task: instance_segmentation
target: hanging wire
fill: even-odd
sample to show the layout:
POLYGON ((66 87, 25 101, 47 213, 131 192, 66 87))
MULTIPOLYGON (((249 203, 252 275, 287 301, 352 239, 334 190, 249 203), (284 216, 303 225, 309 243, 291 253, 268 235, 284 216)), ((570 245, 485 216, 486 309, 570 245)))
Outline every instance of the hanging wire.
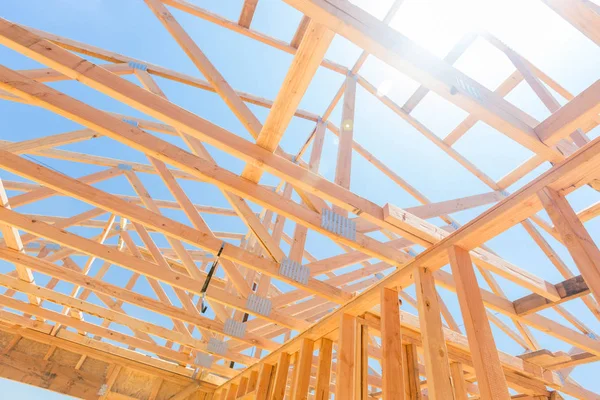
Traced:
POLYGON ((63 172, 45 163, 40 160, 35 158, 32 156, 25 154, 23 156, 46 167, 55 171, 59 173, 64 174, 63 172))

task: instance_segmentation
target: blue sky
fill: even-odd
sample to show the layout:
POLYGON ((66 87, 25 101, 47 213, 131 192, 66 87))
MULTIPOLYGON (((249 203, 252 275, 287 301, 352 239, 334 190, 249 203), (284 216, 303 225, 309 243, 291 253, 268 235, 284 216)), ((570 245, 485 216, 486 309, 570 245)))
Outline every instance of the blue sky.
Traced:
MULTIPOLYGON (((576 95, 599 78, 600 49, 537 0, 477 1, 407 0, 391 25, 442 58, 468 29, 486 28, 576 95)), ((196 76, 203 77, 141 0, 11 0, 0 2, 0 16, 7 19, 196 76)), ((491 190, 359 86, 357 95, 354 139, 434 202, 487 192, 491 190)), ((176 10, 172 12, 233 88, 274 100, 293 56, 176 10)), ((531 152, 480 122, 453 147, 496 181, 531 156, 531 152)), ((2 100, 0 115, 4 128, 0 134, 2 140, 19 141, 78 129, 78 125, 46 111, 2 100)), ((248 134, 218 95, 159 78, 155 78, 168 97, 175 103, 249 140, 248 134)), ((517 265, 553 283, 564 280, 520 226, 516 226, 488 243, 496 252, 517 265)), ((351 190, 381 205, 388 202, 405 208, 419 203, 355 153, 351 190)), ((454 65, 493 90, 514 70, 506 57, 480 38, 454 65)), ((302 15, 279 0, 260 0, 251 28, 287 42, 292 38, 302 15)), ((430 93, 411 114, 443 139, 468 113, 430 93)), ((370 56, 360 74, 401 105, 419 84, 370 56)), ((322 115, 345 77, 321 67, 300 104, 303 109, 322 115)), ((148 118, 142 114, 79 83, 61 81, 50 85, 104 110, 148 118)), ((146 163, 144 155, 104 137, 92 141, 69 145, 64 149, 146 163)), ((56 215, 68 216, 90 208, 79 201, 58 197, 18 208, 19 212, 38 213, 52 208, 56 215)), ((549 114, 530 88, 522 83, 506 98, 540 121, 549 114)), ((216 188, 201 183, 181 181, 193 202, 230 207, 216 188)), ((285 151, 296 153, 315 125, 311 122, 294 118, 281 143, 285 151)), ((341 37, 336 37, 326 57, 350 67, 362 51, 341 37)), ((243 0, 193 0, 195 4, 232 20, 237 20, 243 0)), ((74 177, 86 175, 103 168, 40 157, 35 159, 74 177)), ((319 174, 333 180, 338 140, 328 131, 319 174)), ((311 231, 306 248, 318 258, 334 255, 342 250, 311 231)), ((591 378, 600 372, 597 363, 577 368, 572 376, 588 389, 600 392, 600 382, 591 378)), ((236 218, 204 215, 211 229, 245 233, 247 228, 236 218)), ((0 63, 15 69, 42 67, 31 60, 0 46, 0 63)), ((599 200, 598 193, 585 186, 568 197, 577 211, 599 200)), ((578 299, 564 306, 593 329, 600 332, 600 325, 578 299)), ((157 177, 139 175, 154 199, 172 199, 157 177)), ((244 163, 216 149, 210 149, 220 166, 240 174, 244 163)), ((135 194, 122 176, 95 186, 116 193, 135 194)), ((381 19, 392 0, 355 1, 381 19)), ((33 398, 36 390, 0 380, 0 390, 9 390, 23 398, 33 398)), ((493 327, 499 348, 515 355, 523 350, 493 327)), ((566 350, 570 347, 535 330, 539 343, 553 350, 566 350)), ((524 289, 498 277, 511 301, 528 293, 524 289)), ((106 280, 123 285, 131 273, 113 266, 106 280)), ((553 238, 543 234, 573 271, 577 270, 568 254, 553 238)), ((130 308, 133 314, 169 326, 170 322, 151 312, 130 308)), ((440 289, 442 296, 461 323, 455 294, 440 289)), ((485 210, 486 206, 452 215, 462 224, 485 210)), ((550 167, 545 164, 508 189, 512 191, 550 167)), ((600 223, 592 220, 586 224, 595 240, 600 239, 600 223)), ((251 110, 264 122, 269 110, 250 104, 251 110)), ((181 212, 165 210, 165 215, 189 224, 181 212)), ((342 115, 338 105, 330 119, 338 126, 342 115)), ((275 185, 279 181, 266 173, 262 183, 275 185)), ((152 296, 143 280, 135 289, 152 296)), ((23 180, 1 170, 1 179, 23 180)), ((90 234, 98 231, 75 227, 72 232, 90 234)), ((543 314, 570 325, 551 310, 543 314)), ((185 147, 181 141, 157 133, 162 138, 185 147)), ((293 236, 294 223, 286 223, 285 232, 293 236)), ((12 266, 0 263, 1 272, 12 270, 12 266)), ((162 236, 153 236, 160 245, 167 243, 162 236)), ((60 284, 58 289, 68 292, 71 286, 60 284)), ((36 276, 37 282, 46 283, 48 277, 36 276)), ((102 265, 96 260, 92 272, 102 265)), ((74 258, 82 266, 84 257, 74 258)))

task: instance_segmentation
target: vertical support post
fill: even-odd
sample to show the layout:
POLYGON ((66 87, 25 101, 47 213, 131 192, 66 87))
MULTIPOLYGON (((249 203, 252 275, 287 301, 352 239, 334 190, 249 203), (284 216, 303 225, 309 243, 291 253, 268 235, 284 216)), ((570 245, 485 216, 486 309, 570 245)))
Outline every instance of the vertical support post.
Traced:
POLYGON ((398 294, 395 289, 381 288, 381 332, 382 354, 382 387, 384 396, 388 398, 397 399, 401 400, 404 396, 403 379, 398 378, 403 376, 402 367, 402 342, 398 294))
POLYGON ((273 366, 269 364, 263 363, 260 368, 256 390, 255 396, 256 394, 255 400, 266 400, 269 398, 269 394, 271 386, 273 371, 273 366))
POLYGON ((457 362, 452 362, 450 365, 452 379, 454 391, 454 400, 468 400, 467 392, 466 387, 463 370, 462 364, 457 362))
POLYGON ((307 339, 303 339, 298 357, 296 361, 295 374, 296 372, 295 383, 291 389, 291 400, 302 400, 307 399, 310 379, 314 346, 314 341, 307 339))
POLYGON ((335 398, 352 400, 354 397, 354 390, 355 348, 356 318, 348 314, 343 314, 340 319, 339 337, 338 341, 337 356, 336 389, 335 398))
POLYGON ((356 331, 355 336, 355 368, 354 372, 355 376, 354 381, 354 400, 367 400, 368 396, 368 327, 362 324, 357 322, 355 326, 356 331))
POLYGON ((258 372, 256 371, 251 371, 247 389, 246 393, 249 393, 255 391, 258 379, 258 372))
POLYGON ((272 400, 283 400, 284 398, 286 386, 289 367, 290 361, 290 356, 288 353, 282 352, 279 357, 275 378, 273 386, 272 400))
POLYGON ((291 365, 292 363, 291 373, 289 373, 289 382, 288 387, 290 388, 286 388, 286 399, 290 399, 293 394, 293 389, 295 388, 296 384, 297 371, 299 356, 299 351, 296 351, 291 357, 291 365))
POLYGON ((238 385, 236 384, 231 384, 228 389, 227 391, 226 400, 235 400, 237 396, 238 385))
MULTIPOLYGON (((335 183, 347 189, 350 187, 351 172, 353 139, 354 117, 356 90, 356 76, 350 74, 346 77, 342 116, 342 120, 340 128, 337 162, 335 176, 335 183)), ((335 206, 333 208, 336 213, 347 216, 347 211, 335 206)))
POLYGON ((315 131, 315 136, 313 141, 313 145, 309 161, 309 169, 311 172, 318 173, 321 160, 322 152, 324 143, 326 126, 323 121, 319 121, 316 126, 315 131))
POLYGON ((240 379, 240 384, 239 384, 236 396, 236 398, 245 395, 248 383, 248 377, 244 376, 240 379))
POLYGON ((330 396, 330 386, 331 374, 332 356, 333 342, 329 339, 322 337, 319 352, 319 361, 317 373, 317 381, 315 391, 314 400, 328 400, 330 396))
POLYGON ((413 343, 403 344, 403 357, 404 387, 404 400, 421 400, 421 395, 418 360, 417 346, 413 343))
POLYGON ((481 295, 480 290, 468 251, 454 245, 448 250, 451 268, 456 284, 458 298, 464 322, 480 392, 482 398, 494 400, 509 400, 510 397, 506 380, 500 361, 498 353, 481 295))
POLYGON ((564 243, 581 273, 584 279, 597 301, 600 301, 600 251, 589 234, 564 196, 549 188, 544 188, 537 194, 560 235, 564 243))
POLYGON ((419 267, 416 272, 415 280, 418 303, 419 318, 420 322, 422 339, 425 357, 425 363, 427 378, 429 399, 434 400, 440 400, 447 399, 452 390, 447 350, 444 336, 442 328, 442 324, 437 294, 432 273, 430 269, 419 267))

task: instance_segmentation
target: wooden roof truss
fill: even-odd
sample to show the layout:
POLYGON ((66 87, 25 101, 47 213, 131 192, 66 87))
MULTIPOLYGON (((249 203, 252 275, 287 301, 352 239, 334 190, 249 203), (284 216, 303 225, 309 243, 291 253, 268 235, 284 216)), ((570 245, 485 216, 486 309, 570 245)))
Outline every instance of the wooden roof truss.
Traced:
MULTIPOLYGON (((20 142, 0 141, 0 168, 25 179, 0 181, 1 259, 14 265, 14 271, 0 276, 1 334, 0 375, 83 398, 260 399, 327 399, 335 392, 335 399, 450 399, 560 398, 560 392, 583 400, 600 398, 570 378, 572 369, 600 358, 600 342, 593 331, 561 304, 577 298, 600 321, 600 253, 583 224, 600 213, 598 203, 576 213, 564 196, 583 186, 596 187, 600 164, 600 142, 586 135, 600 123, 600 80, 576 96, 488 32, 469 33, 441 61, 387 25, 401 8, 402 0, 396 0, 382 22, 345 0, 283 0, 304 15, 290 44, 251 29, 258 0, 245 0, 239 21, 231 21, 184 0, 144 0, 148 6, 207 80, 0 19, 0 43, 48 67, 34 70, 15 70, 0 65, 0 98, 47 109, 82 125, 82 129, 20 142), (491 189, 488 193, 434 203, 353 138, 356 86, 363 88, 491 189), (295 56, 282 86, 274 101, 233 89, 171 13, 173 7, 295 56), (480 120, 534 153, 533 157, 496 182, 452 146, 480 120), (248 141, 169 101, 155 76, 217 93, 255 140, 248 141), (565 279, 555 284, 499 257, 484 243, 519 223, 565 279), (452 66, 477 37, 485 39, 513 63, 515 71, 493 92, 452 66), (352 157, 362 157, 423 205, 402 209, 392 203, 380 206, 350 191, 352 157), (375 56, 421 84, 405 104, 396 104, 360 74, 367 57, 375 56), (470 114, 443 140, 410 114, 430 90, 470 114), (100 110, 49 87, 47 83, 73 79, 152 117, 160 122, 100 110), (326 110, 319 116, 298 106, 319 67, 347 76, 326 110), (55 147, 91 140, 102 135, 144 153, 148 164, 64 150, 55 147), (89 204, 89 210, 69 217, 23 213, 19 207, 62 195, 89 204), (522 82, 530 86, 552 115, 540 123, 503 98, 522 82), (336 33, 364 49, 353 66, 343 66, 323 58, 336 33), (293 117, 315 123, 303 146, 294 153, 285 152, 279 144, 293 117), (84 176, 65 175, 21 155, 32 155, 103 167, 100 171, 84 176), (215 185, 231 207, 192 203, 183 186, 189 182, 215 185), (318 174, 326 132, 339 136, 334 183, 318 174), (331 239, 342 253, 319 259, 304 245, 311 230, 331 239), (351 219, 356 225, 355 237, 329 230, 320 222, 326 210, 351 219), (240 219, 249 229, 243 234, 210 230, 203 216, 240 219), (205 145, 222 150, 246 163, 241 176, 219 166, 205 145), (153 199, 140 177, 144 173, 158 176, 175 200, 153 199), (279 273, 279 265, 287 259, 307 266, 310 276, 304 283, 279 273), (531 330, 538 330, 572 346, 570 353, 542 349, 531 330), (520 355, 497 351, 490 322, 523 349, 520 355), (456 292, 464 324, 464 335, 436 288, 456 292), (136 195, 112 194, 93 185, 119 177, 127 180, 136 195), (494 205, 462 227, 450 214, 484 205, 494 205), (512 194, 508 188, 547 161, 554 166, 512 194), (572 271, 545 238, 548 233, 569 251, 579 271, 572 271), (529 295, 515 300, 507 299, 498 276, 526 289, 529 295), (259 313, 246 303, 250 295, 268 298, 272 304, 271 313, 259 313), (104 279, 114 267, 131 271, 130 280, 119 285, 104 279), (214 276, 206 292, 201 290, 217 254, 221 273, 214 276), (248 103, 271 109, 263 125, 248 107, 248 103), (229 333, 226 321, 244 322, 245 334, 239 338, 229 333), (569 326, 538 313, 551 308, 569 322, 569 326), (188 224, 167 217, 164 210, 182 210, 188 224), (137 282, 146 281, 155 296, 140 294, 135 288, 137 282), (275 187, 258 183, 265 172, 279 179, 275 187), (186 147, 178 147, 155 133, 182 138, 186 147), (211 340, 227 341, 226 353, 216 353, 211 340), (329 119, 338 103, 342 106, 342 122, 329 119), (418 310, 416 315, 399 308, 402 301, 418 310), (205 301, 215 317, 199 312, 205 301), (545 208, 553 225, 536 214, 545 208), (479 287, 474 267, 489 287, 479 287), (283 231, 286 223, 295 225, 293 236, 283 231), (98 259, 102 267, 91 276, 92 264, 98 259), (447 225, 439 227, 428 220, 439 217, 447 225), (548 88, 569 102, 563 107, 548 88), (335 273, 353 264, 362 266, 349 272, 335 273), (210 367, 201 361, 208 354, 214 358, 210 367), (38 276, 50 277, 43 286, 35 280, 38 276), (94 65, 85 55, 107 62, 94 65), (415 284, 416 299, 406 289, 415 284), (86 256, 83 266, 72 258, 86 256), (67 283, 70 289, 65 292, 56 286, 67 283), (376 231, 388 241, 375 239, 376 231), (132 74, 138 82, 122 78, 132 74)), ((600 46, 600 14, 595 4, 582 0, 545 0, 548 5, 590 39, 600 46)))

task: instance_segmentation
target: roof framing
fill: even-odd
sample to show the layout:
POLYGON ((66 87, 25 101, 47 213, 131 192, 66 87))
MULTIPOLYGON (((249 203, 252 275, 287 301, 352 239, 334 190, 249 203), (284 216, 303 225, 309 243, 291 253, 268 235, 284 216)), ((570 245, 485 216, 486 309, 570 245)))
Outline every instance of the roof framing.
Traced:
MULTIPOLYGON (((289 43, 251 29, 259 0, 245 0, 235 22, 183 0, 145 0, 146 5, 206 80, 0 18, 0 43, 46 67, 20 71, 0 64, 0 99, 49 110, 84 128, 18 142, 0 141, 0 168, 27 181, 0 179, 0 259, 15 267, 0 277, 0 345, 0 376, 83 398, 266 399, 342 398, 365 399, 382 398, 561 398, 559 392, 582 400, 600 398, 570 377, 573 368, 600 360, 600 343, 591 328, 563 305, 577 299, 600 322, 600 253, 584 224, 600 212, 597 202, 577 213, 565 196, 583 187, 599 188, 600 138, 590 140, 589 133, 600 124, 600 80, 575 96, 488 31, 468 33, 441 60, 389 25, 404 1, 395 0, 382 21, 347 0, 282 0, 304 15, 289 43), (489 188, 489 192, 433 202, 359 142, 354 135, 358 90, 364 90, 489 188), (234 89, 171 12, 172 7, 294 56, 274 101, 234 89), (494 180, 452 146, 481 120, 534 155, 499 180, 494 180), (249 140, 171 102, 161 87, 161 78, 217 94, 253 139, 249 140), (519 224, 565 280, 554 283, 498 256, 486 243, 519 224), (479 37, 506 56, 515 70, 493 91, 453 66, 479 37), (350 189, 357 154, 421 205, 403 208, 389 202, 382 206, 350 189), (443 139, 412 114, 430 91, 469 114, 443 139), (384 94, 360 71, 370 56, 382 61, 419 84, 403 105, 384 94), (94 89, 155 120, 98 109, 47 84, 70 80, 94 89), (346 77, 322 114, 298 108, 320 67, 346 77), (143 153, 148 164, 56 148, 108 139, 143 153), (551 114, 540 122, 504 98, 520 84, 528 85, 551 114), (17 208, 66 197, 87 208, 71 216, 58 216, 48 209, 26 214, 17 208), (337 34, 362 49, 351 67, 324 58, 337 34), (313 126, 297 152, 284 150, 281 142, 295 117, 313 126), (333 182, 319 173, 328 132, 339 138, 333 182), (96 168, 82 177, 65 174, 28 156, 38 156, 96 168), (189 185, 213 186, 229 206, 195 203, 189 185), (569 353, 542 348, 534 334, 538 330, 571 346, 569 353), (245 163, 240 175, 219 164, 211 151, 212 147, 245 163), (492 324, 524 352, 512 355, 498 349, 492 324), (243 232, 218 231, 210 227, 206 216, 243 225, 243 232), (452 214, 482 206, 491 207, 461 226, 452 214), (511 194, 512 185, 548 161, 551 167, 511 194), (155 199, 144 176, 153 176, 173 199, 155 199), (94 186, 120 180, 133 196, 94 186), (565 247, 578 270, 572 271, 552 246, 565 247), (511 300, 503 287, 505 279, 527 295, 511 300), (249 105, 267 108, 267 118, 262 124, 249 105), (117 285, 109 279, 115 271, 128 274, 127 281, 117 285), (459 307, 450 308, 440 289, 452 293, 459 307), (332 244, 316 250, 309 235, 332 244), (290 266, 307 274, 303 279, 284 270, 290 266), (275 185, 260 183, 265 172, 274 177, 275 185), (540 314, 551 309, 568 323, 540 314), (255 299, 269 303, 269 312, 255 305, 255 299), (34 365, 36 379, 28 378, 27 365, 34 365), (341 123, 331 121, 339 104, 341 123), (98 65, 84 55, 108 62, 98 65), (459 308, 465 334, 457 323, 459 308), (551 222, 537 215, 545 209, 551 222), (562 108, 556 94, 568 101, 562 108)), ((600 18, 597 5, 584 0, 543 1, 594 43, 600 44, 595 22, 600 18)))

